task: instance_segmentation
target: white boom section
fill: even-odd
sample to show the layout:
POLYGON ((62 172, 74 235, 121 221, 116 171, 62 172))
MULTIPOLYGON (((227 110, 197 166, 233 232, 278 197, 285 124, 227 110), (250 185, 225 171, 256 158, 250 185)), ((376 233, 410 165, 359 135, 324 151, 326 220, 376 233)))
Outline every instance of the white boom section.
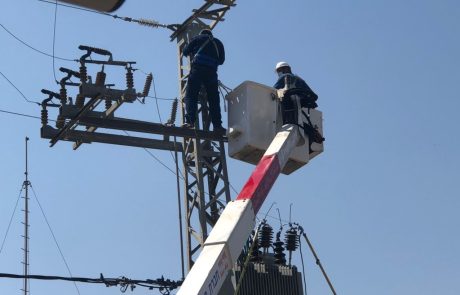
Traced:
POLYGON ((231 272, 245 242, 248 238, 255 225, 255 217, 275 181, 288 160, 289 155, 296 146, 300 138, 298 127, 291 124, 283 126, 274 139, 236 199, 228 204, 204 244, 203 249, 179 290, 178 295, 213 295, 218 294, 226 277, 231 272))

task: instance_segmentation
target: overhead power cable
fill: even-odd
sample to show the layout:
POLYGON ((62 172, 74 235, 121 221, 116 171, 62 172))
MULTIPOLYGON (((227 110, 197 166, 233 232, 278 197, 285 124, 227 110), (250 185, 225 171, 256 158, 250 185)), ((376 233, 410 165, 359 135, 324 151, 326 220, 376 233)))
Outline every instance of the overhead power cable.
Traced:
POLYGON ((174 98, 165 98, 154 96, 147 96, 145 97, 152 98, 158 100, 174 101, 176 99, 174 98))
POLYGON ((116 286, 120 286, 120 290, 124 293, 129 288, 133 291, 137 286, 144 287, 151 289, 158 289, 162 294, 166 295, 170 294, 170 291, 177 289, 182 283, 182 281, 175 281, 167 279, 161 278, 153 280, 152 279, 140 280, 135 280, 129 279, 125 277, 113 278, 105 278, 101 273, 100 278, 69 277, 56 276, 36 275, 26 275, 28 276, 6 273, 0 273, 0 278, 18 279, 22 279, 26 278, 31 279, 52 281, 53 280, 60 281, 64 281, 79 282, 93 284, 103 284, 107 287, 116 286))
MULTIPOLYGON (((163 125, 161 116, 158 103, 158 99, 155 99, 156 107, 160 122, 161 123, 162 123, 163 125)), ((156 86, 155 79, 152 79, 154 93, 155 97, 157 97, 156 86)))
MULTIPOLYGON (((119 16, 115 14, 106 13, 88 9, 66 4, 58 3, 57 5, 66 7, 78 10, 89 12, 106 16, 112 17, 112 18, 128 22, 132 22, 137 23, 144 26, 155 28, 166 28, 175 31, 175 29, 174 29, 176 25, 170 25, 162 24, 154 20, 144 19, 143 18, 137 19, 131 17, 127 17, 119 16)), ((50 4, 55 4, 57 3, 51 1, 45 0, 36 0, 38 1, 50 4)))
MULTIPOLYGON (((169 167, 162 161, 152 153, 146 148, 143 148, 148 154, 160 164, 168 170, 173 174, 176 175, 176 173, 173 169, 169 167)), ((130 133, 124 130, 123 132, 127 135, 128 135, 129 137, 130 133)))
POLYGON ((55 7, 54 16, 53 33, 52 52, 52 61, 53 73, 56 83, 58 83, 57 76, 56 78, 55 63, 55 46, 56 36, 56 32, 57 16, 58 4, 57 0, 55 0, 55 7))
MULTIPOLYGON (((1 109, 0 108, 0 112, 3 113, 19 116, 30 118, 42 120, 41 119, 40 117, 26 114, 14 112, 1 109)), ((53 120, 49 119, 49 121, 51 121, 55 122, 57 120, 53 120)))
POLYGON ((301 259, 302 269, 303 284, 304 284, 305 295, 308 295, 308 293, 306 281, 306 273, 305 269, 304 260, 302 249, 302 245, 300 237, 299 239, 299 247, 301 259))
MULTIPOLYGON (((27 47, 41 54, 52 58, 54 56, 51 54, 47 53, 32 46, 21 39, 15 35, 2 24, 0 24, 1 27, 10 35, 18 41, 27 47)), ((76 60, 59 57, 55 56, 56 59, 66 61, 74 61, 76 60)))
POLYGON ((31 103, 32 103, 36 104, 40 106, 41 104, 38 102, 30 100, 17 88, 14 83, 12 83, 10 79, 8 79, 0 70, 0 75, 2 75, 3 76, 5 80, 7 80, 10 85, 14 87, 17 91, 23 98, 26 102, 31 103))

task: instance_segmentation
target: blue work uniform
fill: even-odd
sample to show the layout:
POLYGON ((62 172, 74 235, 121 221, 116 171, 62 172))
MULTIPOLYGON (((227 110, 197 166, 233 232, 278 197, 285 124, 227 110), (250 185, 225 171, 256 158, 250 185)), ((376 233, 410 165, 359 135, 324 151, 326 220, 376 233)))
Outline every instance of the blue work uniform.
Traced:
POLYGON ((315 102, 318 97, 307 84, 303 79, 298 76, 291 73, 283 73, 279 78, 273 87, 277 89, 283 89, 285 86, 285 79, 289 77, 291 86, 290 89, 302 90, 301 93, 296 93, 300 95, 300 106, 297 106, 295 102, 289 97, 282 100, 281 104, 283 117, 283 124, 290 124, 295 123, 296 125, 298 121, 297 116, 297 107, 303 107, 314 108, 317 106, 315 102))
POLYGON ((291 79, 291 82, 294 86, 294 88, 301 88, 309 91, 313 91, 311 89, 303 79, 298 76, 291 73, 284 73, 279 77, 277 81, 273 87, 277 89, 281 89, 285 87, 285 79, 288 75, 291 79))
POLYGON ((201 86, 204 85, 207 95, 207 99, 209 106, 209 112, 214 128, 222 126, 220 103, 218 88, 218 79, 217 70, 218 66, 223 64, 225 60, 225 52, 224 47, 221 41, 211 35, 205 34, 200 34, 192 39, 190 43, 185 48, 183 52, 185 56, 191 57, 191 67, 188 79, 185 96, 186 112, 186 122, 193 125, 196 120, 197 105, 198 101, 198 96, 201 86))

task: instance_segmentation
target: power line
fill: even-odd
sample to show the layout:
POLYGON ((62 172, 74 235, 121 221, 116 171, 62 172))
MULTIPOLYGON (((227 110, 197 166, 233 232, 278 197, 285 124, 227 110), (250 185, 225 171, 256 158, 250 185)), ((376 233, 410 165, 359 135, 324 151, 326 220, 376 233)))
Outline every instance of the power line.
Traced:
POLYGON ((167 279, 162 278, 153 280, 152 279, 142 280, 135 280, 129 279, 125 277, 115 278, 105 278, 101 273, 100 278, 69 277, 56 276, 34 275, 26 275, 28 276, 5 273, 0 273, 0 278, 20 279, 29 278, 27 279, 46 280, 48 281, 53 280, 64 281, 79 282, 93 284, 103 284, 107 286, 105 287, 118 286, 119 284, 121 291, 124 293, 129 287, 132 291, 136 286, 145 287, 151 289, 158 289, 161 293, 166 295, 170 294, 170 291, 177 289, 182 283, 182 281, 175 281, 167 279))
MULTIPOLYGON (((36 119, 40 119, 41 121, 41 117, 31 115, 20 113, 9 111, 1 109, 0 108, 0 112, 3 113, 19 116, 30 118, 36 119)), ((57 120, 53 120, 49 119, 49 121, 51 121, 55 122, 57 120)))
POLYGON ((55 67, 55 48, 56 34, 56 30, 57 16, 58 4, 57 0, 55 0, 55 6, 54 17, 53 34, 52 53, 52 59, 53 73, 56 83, 58 83, 56 76, 55 67))
POLYGON ((38 102, 30 100, 17 88, 19 87, 16 87, 14 83, 12 83, 0 70, 0 74, 4 77, 4 79, 8 81, 8 83, 16 89, 19 94, 23 97, 25 101, 29 103, 33 103, 39 105, 39 106, 42 105, 38 102))
MULTIPOLYGON (((145 152, 146 152, 154 159, 160 164, 168 170, 175 175, 176 175, 175 171, 169 167, 157 157, 146 148, 143 148, 145 152)), ((129 136, 130 135, 127 131, 123 131, 125 134, 129 136)))
POLYGON ((302 249, 302 245, 300 237, 299 238, 299 247, 301 259, 302 269, 302 274, 304 287, 305 291, 305 295, 308 295, 306 280, 306 276, 304 262, 303 254, 302 249))
MULTIPOLYGON (((65 265, 70 276, 71 277, 73 277, 69 266, 58 243, 53 231, 48 220, 44 211, 39 201, 35 191, 31 183, 29 181, 29 184, 31 188, 36 201, 39 206, 40 209, 46 223, 50 231, 54 241, 60 254, 63 261, 65 265)), ((80 292, 77 285, 76 286, 76 282, 74 280, 74 284, 78 294, 80 294, 80 292)))
MULTIPOLYGON (((161 125, 162 123, 163 125, 161 115, 159 110, 158 99, 155 99, 155 100, 157 111, 161 125)), ((156 87, 155 78, 152 79, 154 94, 156 98, 157 96, 156 87)))
MULTIPOLYGON (((154 94, 155 101, 157 113, 161 124, 163 124, 161 116, 158 102, 158 98, 156 88, 155 78, 152 78, 152 79, 154 94)), ((171 156, 174 162, 175 161, 176 163, 177 159, 175 156, 174 156, 172 151, 170 151, 171 156)), ((181 177, 181 179, 184 179, 184 177, 181 171, 179 169, 178 171, 181 177)), ((178 175, 176 172, 176 177, 178 177, 178 175)), ((175 139, 175 144, 176 142, 176 137, 175 139)))
MULTIPOLYGON (((41 54, 49 57, 53 57, 53 55, 49 54, 34 47, 30 45, 15 35, 2 24, 0 22, 0 26, 10 35, 18 41, 29 48, 41 54)), ((75 60, 59 57, 55 56, 54 58, 65 61, 75 61, 75 60)))
POLYGON ((152 98, 158 100, 173 101, 176 99, 174 98, 167 98, 157 97, 156 95, 154 96, 147 96, 145 97, 152 98))

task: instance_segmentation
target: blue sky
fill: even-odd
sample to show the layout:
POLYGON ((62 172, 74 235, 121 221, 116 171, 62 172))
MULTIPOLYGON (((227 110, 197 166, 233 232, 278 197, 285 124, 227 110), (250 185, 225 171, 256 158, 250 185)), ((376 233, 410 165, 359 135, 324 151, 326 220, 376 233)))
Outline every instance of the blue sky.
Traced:
MULTIPOLYGON (((284 219, 288 219, 289 204, 294 203, 293 216, 307 231, 339 294, 459 294, 460 260, 459 216, 460 202, 460 136, 458 119, 460 74, 460 4, 456 1, 380 1, 254 1, 238 1, 214 32, 226 45, 227 61, 220 69, 220 79, 232 89, 247 79, 269 85, 275 82, 274 65, 282 59, 291 63, 294 72, 303 77, 319 96, 319 108, 324 112, 325 152, 301 170, 289 176, 281 176, 271 192, 263 212, 275 201, 284 219)), ((156 278, 163 275, 174 280, 180 277, 175 177, 141 149, 95 144, 87 145, 74 152, 70 143, 58 143, 53 149, 39 135, 40 121, 0 113, 0 238, 4 235, 23 180, 24 162, 24 136, 30 136, 30 178, 73 274, 77 276, 98 277, 101 272, 107 277, 156 278)), ((57 56, 73 59, 79 56, 78 45, 83 44, 110 49, 116 59, 137 61, 140 69, 154 73, 158 97, 173 98, 178 94, 176 44, 169 42, 169 31, 138 26, 100 15, 58 7, 55 50, 57 56)), ((40 88, 55 89, 52 59, 30 50, 0 29, 0 70, 31 100, 43 99, 40 88)), ((54 6, 33 0, 2 1, 0 23, 33 46, 48 53, 52 53, 54 6)), ((36 203, 31 200, 31 274, 68 275, 36 203)), ((179 23, 204 2, 199 0, 128 0, 116 14, 140 18, 152 18, 164 23, 179 23)), ((0 272, 21 273, 21 214, 17 210, 5 247, 0 255, 0 272)), ((2 95, 0 109, 39 116, 39 108, 27 102, 0 76, 2 95)), ((330 294, 311 256, 306 256, 308 294, 330 294)), ((159 122, 154 100, 144 105, 127 105, 119 113, 124 116, 159 122)), ((31 281, 32 294, 77 294, 72 284, 31 281)), ((254 166, 228 159, 230 180, 234 188, 240 189, 254 166)), ((119 294, 117 289, 98 286, 79 285, 81 294, 119 294)), ((1 279, 0 294, 18 294, 22 282, 1 279)), ((169 166, 174 167, 168 152, 151 151, 169 166)), ((159 101, 162 119, 169 116, 170 102, 159 101)), ((109 72, 108 79, 121 85, 123 72, 109 72)), ((64 66, 76 69, 77 64, 56 60, 55 67, 64 66)), ((137 89, 142 87, 145 76, 136 72, 137 89)), ((136 289, 135 294, 151 294, 148 290, 136 289)))

